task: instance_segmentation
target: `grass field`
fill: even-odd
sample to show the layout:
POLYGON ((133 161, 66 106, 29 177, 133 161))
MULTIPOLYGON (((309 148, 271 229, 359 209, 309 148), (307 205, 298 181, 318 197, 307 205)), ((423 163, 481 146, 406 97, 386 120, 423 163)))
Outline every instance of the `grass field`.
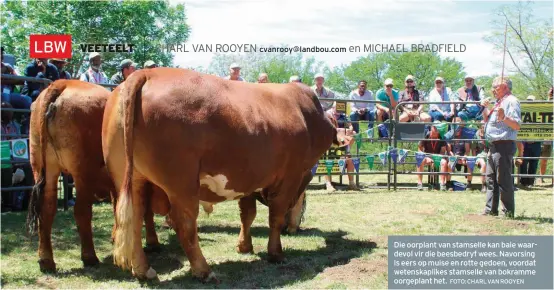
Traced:
POLYGON ((553 235, 553 201, 551 187, 527 191, 519 190, 516 194, 516 219, 477 216, 484 206, 484 195, 478 191, 458 192, 368 190, 358 192, 338 191, 332 194, 319 190, 308 191, 307 209, 302 231, 292 236, 283 236, 282 241, 287 261, 281 264, 270 264, 266 262, 268 230, 267 221, 268 209, 258 203, 258 215, 253 226, 253 241, 255 254, 243 255, 234 252, 240 227, 237 202, 229 202, 217 205, 214 212, 208 217, 203 214, 199 217, 200 243, 204 254, 221 281, 220 285, 199 283, 190 275, 188 262, 172 230, 160 228, 163 217, 156 216, 158 235, 163 246, 162 253, 147 254, 151 263, 158 272, 160 280, 144 283, 138 282, 127 272, 115 267, 112 262, 110 237, 113 218, 110 204, 95 205, 93 227, 96 248, 101 264, 93 268, 84 268, 80 260, 80 245, 72 210, 58 212, 53 231, 53 247, 59 273, 52 275, 41 274, 38 267, 37 238, 29 239, 24 232, 25 213, 6 213, 2 215, 1 284, 3 288, 193 288, 387 288, 387 236, 392 235, 553 235))

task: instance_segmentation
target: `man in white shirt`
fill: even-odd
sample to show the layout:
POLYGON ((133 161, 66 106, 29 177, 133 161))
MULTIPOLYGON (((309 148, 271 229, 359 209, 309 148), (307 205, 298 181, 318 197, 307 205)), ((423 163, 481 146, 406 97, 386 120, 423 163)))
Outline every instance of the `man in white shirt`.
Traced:
POLYGON ((89 60, 90 68, 81 74, 80 79, 82 81, 88 82, 96 84, 110 84, 109 80, 105 73, 101 70, 102 60, 101 56, 98 52, 94 52, 89 55, 89 60))
POLYGON ((443 103, 441 102, 446 102, 453 101, 453 94, 451 89, 447 87, 443 78, 438 76, 435 80, 435 88, 432 89, 429 94, 429 102, 438 102, 434 104, 430 104, 430 109, 429 114, 432 118, 433 123, 435 120, 451 122, 455 114, 455 104, 443 103))
MULTIPOLYGON (((316 74, 314 78, 315 85, 311 87, 312 89, 315 93, 318 98, 319 99, 323 98, 326 99, 334 99, 335 97, 335 93, 328 89, 329 88, 324 87, 324 78, 323 74, 316 74)), ((320 100, 320 102, 324 111, 328 111, 329 109, 333 108, 335 103, 332 101, 322 101, 320 100)))
POLYGON ((373 121, 375 121, 376 114, 375 103, 355 102, 357 100, 375 101, 372 91, 366 89, 367 85, 367 81, 361 79, 358 83, 358 88, 350 93, 349 99, 354 101, 350 103, 351 112, 349 117, 355 132, 359 133, 359 125, 358 121, 362 120, 369 121, 368 128, 373 128, 373 121))
POLYGON ((245 81, 244 80, 240 75, 240 72, 241 68, 238 64, 234 63, 233 62, 230 66, 230 75, 226 77, 225 78, 229 80, 241 81, 245 81))

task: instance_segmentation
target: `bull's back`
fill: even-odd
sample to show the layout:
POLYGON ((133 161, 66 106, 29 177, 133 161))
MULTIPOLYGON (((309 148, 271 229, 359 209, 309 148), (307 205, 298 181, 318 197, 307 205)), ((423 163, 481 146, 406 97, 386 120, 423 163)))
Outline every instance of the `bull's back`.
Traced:
MULTIPOLYGON (((268 185, 296 169, 299 173, 316 161, 320 153, 313 150, 319 140, 315 135, 325 135, 330 132, 321 110, 318 111, 317 104, 306 90, 294 84, 287 85, 271 84, 264 85, 252 84, 237 84, 214 77, 183 70, 158 70, 148 74, 148 80, 143 87, 140 102, 142 112, 136 126, 143 127, 135 131, 137 141, 134 145, 140 147, 139 151, 152 152, 155 156, 146 163, 165 162, 172 163, 180 155, 201 156, 200 175, 225 177, 231 184, 233 180, 241 180, 233 186, 245 191, 259 189, 255 187, 268 185), (169 85, 179 79, 179 86, 169 85), (244 182, 244 176, 248 176, 251 181, 244 182)), ((323 147, 329 147, 331 140, 323 139, 323 147)))

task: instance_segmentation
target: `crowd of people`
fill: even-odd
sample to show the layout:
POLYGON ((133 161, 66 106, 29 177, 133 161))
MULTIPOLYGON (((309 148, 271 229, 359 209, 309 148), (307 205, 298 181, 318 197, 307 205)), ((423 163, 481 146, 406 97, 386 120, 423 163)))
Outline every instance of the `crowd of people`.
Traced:
MULTIPOLYGON (((393 80, 388 77, 375 93, 367 87, 367 80, 358 80, 357 87, 348 94, 350 113, 337 110, 335 99, 337 94, 325 86, 325 78, 323 74, 315 74, 312 88, 316 96, 321 99, 322 109, 335 117, 340 127, 357 133, 361 131, 360 121, 367 121, 367 129, 373 129, 376 121, 381 123, 396 118, 394 110, 400 102, 397 122, 423 122, 434 125, 427 125, 425 131, 425 140, 419 141, 418 150, 430 154, 438 154, 446 156, 477 156, 476 166, 480 169, 483 193, 490 191, 486 183, 487 160, 491 142, 481 139, 486 139, 485 128, 488 119, 497 108, 489 111, 488 104, 489 100, 484 96, 484 89, 475 83, 475 76, 465 76, 465 85, 454 91, 445 85, 445 80, 440 75, 435 78, 434 87, 427 93, 417 88, 415 77, 411 75, 405 76, 403 89, 395 89, 393 80), (462 140, 462 130, 467 122, 475 122, 481 126, 472 137, 478 140, 472 141, 462 140), (437 126, 443 122, 448 122, 448 134, 440 134, 437 126), (425 112, 424 105, 416 102, 427 101, 430 108, 425 112)), ((11 108, 28 109, 46 85, 40 83, 12 80, 2 80, 2 108, 11 108), (15 85, 22 85, 19 93, 15 92, 15 85)), ((102 69, 102 56, 98 53, 91 53, 88 57, 88 68, 79 76, 79 80, 99 84, 120 84, 139 67, 130 59, 122 60, 117 71, 110 79, 102 69)), ((71 75, 65 69, 66 59, 35 59, 25 67, 24 76, 38 78, 44 78, 54 81, 58 79, 72 79, 71 75)), ((550 157, 552 152, 552 142, 518 142, 517 147, 518 157, 550 157)), ((23 114, 21 119, 14 122, 11 114, 2 114, 2 140, 8 140, 13 137, 3 136, 7 133, 14 134, 28 134, 28 119, 23 114)), ((450 164, 448 158, 443 158, 439 167, 440 173, 449 173, 454 168, 468 172, 467 159, 459 158, 455 164, 450 164)), ((535 174, 540 160, 524 159, 516 159, 515 163, 519 168, 520 174, 535 174)), ((245 81, 241 76, 241 67, 234 62, 229 68, 229 74, 224 79, 236 81, 245 81)), ((440 174, 440 190, 452 189, 450 174, 440 174)), ((10 64, 4 63, 4 50, 2 47, 2 74, 19 75, 10 64)), ((343 158, 350 156, 349 148, 339 148, 328 155, 343 158)), ((530 188, 534 183, 534 177, 520 178, 520 184, 530 188)), ((430 165, 434 162, 430 157, 426 157, 416 171, 423 172, 425 166, 430 165)), ((256 82, 261 83, 271 82, 268 73, 260 73, 256 82)), ((350 158, 346 158, 346 167, 349 174, 355 170, 350 158)), ((146 69, 158 67, 153 61, 146 61, 142 67, 146 69)), ((329 174, 326 178, 327 190, 335 191, 329 174)), ((540 174, 545 174, 547 159, 540 161, 540 174)), ((422 174, 417 174, 417 188, 423 190, 422 174)), ((299 75, 292 75, 288 82, 303 82, 299 75)), ((357 189, 353 179, 353 175, 349 175, 349 189, 357 189)), ((467 188, 471 187, 472 178, 471 171, 467 177, 467 188)), ((507 92, 511 94, 511 81, 505 77, 505 83, 509 88, 507 92)), ((494 134, 504 134, 510 127, 504 127, 494 134)), ((513 108, 509 108, 514 116, 520 113, 518 108, 514 114, 513 108)), ((547 99, 552 100, 552 88, 547 99)), ((378 130, 378 135, 382 138, 384 133, 378 130)), ((529 96, 528 100, 535 100, 534 96, 529 96)))

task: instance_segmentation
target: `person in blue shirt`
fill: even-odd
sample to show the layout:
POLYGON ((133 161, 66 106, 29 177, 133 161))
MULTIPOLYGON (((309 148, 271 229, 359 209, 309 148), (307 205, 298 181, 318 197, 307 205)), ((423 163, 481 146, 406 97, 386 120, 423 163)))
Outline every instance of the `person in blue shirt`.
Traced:
MULTIPOLYGON (((54 81, 59 79, 59 73, 57 68, 53 64, 49 63, 47 58, 38 58, 33 60, 25 69, 24 75, 28 77, 42 78, 46 78, 54 81)), ((39 95, 42 90, 48 86, 41 83, 36 82, 32 82, 26 81, 21 92, 22 94, 27 95, 34 101, 39 95)))

